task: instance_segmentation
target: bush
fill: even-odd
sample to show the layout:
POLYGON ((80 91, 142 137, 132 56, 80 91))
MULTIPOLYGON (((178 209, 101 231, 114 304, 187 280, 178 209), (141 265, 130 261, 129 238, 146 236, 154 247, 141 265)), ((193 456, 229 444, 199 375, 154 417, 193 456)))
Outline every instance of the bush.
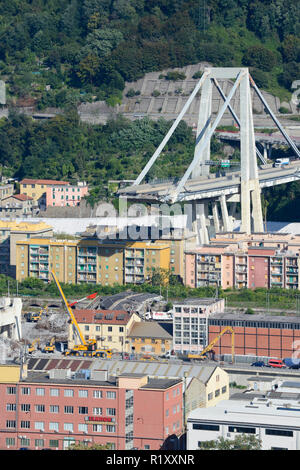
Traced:
POLYGON ((153 98, 154 97, 156 97, 160 96, 160 92, 158 90, 154 90, 152 93, 153 98))
POLYGON ((282 114, 289 114, 290 112, 291 111, 287 108, 283 106, 282 105, 279 109, 279 112, 282 114))
POLYGON ((175 81, 182 80, 186 79, 186 75, 178 71, 171 71, 170 73, 169 71, 165 77, 166 80, 175 81))

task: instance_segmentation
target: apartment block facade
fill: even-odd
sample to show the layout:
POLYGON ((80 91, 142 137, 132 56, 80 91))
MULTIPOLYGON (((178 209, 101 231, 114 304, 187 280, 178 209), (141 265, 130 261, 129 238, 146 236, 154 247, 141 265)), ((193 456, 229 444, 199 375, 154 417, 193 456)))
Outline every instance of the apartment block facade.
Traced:
POLYGON ((45 448, 56 450, 68 449, 71 444, 81 443, 88 446, 94 444, 109 445, 111 449, 120 450, 138 449, 143 450, 159 450, 170 435, 180 435, 182 431, 182 379, 152 379, 143 374, 125 374, 117 376, 108 376, 107 371, 100 370, 80 371, 72 374, 71 370, 51 369, 46 373, 28 372, 23 369, 23 375, 20 380, 16 374, 7 373, 7 367, 0 367, 0 392, 2 396, 0 424, 1 428, 0 449, 17 449, 23 447, 33 450, 39 450, 45 448))
MULTIPOLYGON (((18 222, 14 220, 9 221, 0 221, 0 273, 14 277, 16 276, 16 262, 17 242, 21 240, 30 240, 37 237, 53 237, 53 228, 49 225, 43 222, 34 223, 32 222, 18 222)), ((20 268, 23 268, 23 259, 21 256, 20 261, 20 268)))
POLYGON ((239 245, 217 245, 205 246, 186 252, 186 270, 185 281, 186 285, 191 287, 214 286, 219 286, 224 289, 229 288, 254 288, 261 287, 268 288, 277 287, 289 289, 300 289, 300 280, 299 276, 300 260, 300 244, 290 245, 283 248, 274 247, 267 245, 265 247, 262 241, 260 245, 240 247, 239 245))
POLYGON ((38 239, 27 241, 20 241, 17 245, 17 279, 22 280, 28 277, 36 277, 45 281, 51 280, 50 270, 55 271, 59 281, 72 284, 83 282, 106 285, 123 284, 142 284, 151 278, 153 272, 158 269, 168 269, 170 262, 170 248, 166 243, 146 242, 103 243, 99 240, 73 240, 38 239))
POLYGON ((65 185, 57 184, 47 185, 46 192, 46 207, 65 207, 70 206, 72 207, 80 205, 81 199, 88 194, 88 185, 84 182, 80 182, 76 185, 70 185, 72 184, 65 185))
POLYGON ((53 185, 61 187, 67 186, 70 184, 65 181, 50 180, 44 179, 34 179, 24 178, 20 183, 20 193, 31 197, 35 201, 39 201, 46 193, 47 188, 53 186, 53 185))

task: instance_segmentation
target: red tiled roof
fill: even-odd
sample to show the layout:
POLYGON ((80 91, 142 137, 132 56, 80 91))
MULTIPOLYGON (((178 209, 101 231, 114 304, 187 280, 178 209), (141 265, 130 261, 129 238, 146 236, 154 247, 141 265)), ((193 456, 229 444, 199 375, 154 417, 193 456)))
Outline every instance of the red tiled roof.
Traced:
POLYGON ((16 195, 12 195, 12 197, 21 201, 32 200, 33 200, 33 198, 24 194, 14 194, 16 195))
POLYGON ((56 185, 68 185, 71 183, 64 181, 51 180, 43 179, 28 179, 24 178, 20 183, 21 184, 37 184, 56 185))
POLYGON ((96 323, 102 324, 125 325, 127 324, 130 318, 130 314, 123 310, 105 310, 83 309, 74 309, 73 313, 78 323, 87 323, 91 324, 96 323))

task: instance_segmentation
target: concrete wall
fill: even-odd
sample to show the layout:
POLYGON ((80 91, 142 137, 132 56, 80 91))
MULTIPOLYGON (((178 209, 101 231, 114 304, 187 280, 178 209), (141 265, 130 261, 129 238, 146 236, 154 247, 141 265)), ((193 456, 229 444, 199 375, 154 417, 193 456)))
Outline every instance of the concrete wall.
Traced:
POLYGON ((16 316, 17 318, 21 337, 22 337, 21 326, 21 320, 22 302, 20 298, 15 298, 11 299, 3 296, 0 300, 0 337, 2 336, 18 340, 18 333, 16 323, 16 316))

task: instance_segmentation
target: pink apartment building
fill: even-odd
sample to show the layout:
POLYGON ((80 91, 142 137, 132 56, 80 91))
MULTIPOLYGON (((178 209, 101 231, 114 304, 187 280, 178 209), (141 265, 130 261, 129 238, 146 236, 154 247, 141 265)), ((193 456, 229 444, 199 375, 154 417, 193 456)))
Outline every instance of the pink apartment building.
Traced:
POLYGON ((261 287, 266 288, 279 287, 289 289, 300 289, 300 235, 276 233, 254 234, 249 235, 238 233, 218 234, 210 241, 210 245, 192 249, 185 252, 185 284, 190 287, 219 286, 223 288, 256 288, 261 287))
POLYGON ((117 376, 109 376, 106 370, 81 370, 75 374, 69 369, 52 369, 47 372, 41 371, 25 371, 22 380, 6 380, 1 376, 0 391, 1 396, 0 437, 0 449, 17 449, 25 447, 34 451, 45 448, 60 450, 67 449, 72 443, 101 444, 110 444, 111 449, 120 450, 138 449, 143 450, 159 450, 170 435, 181 436, 183 419, 182 379, 153 379, 143 374, 126 374, 117 376))
POLYGON ((46 193, 46 207, 54 206, 57 207, 64 207, 69 206, 73 207, 79 205, 82 198, 88 194, 88 185, 84 182, 80 182, 76 185, 65 185, 55 184, 47 186, 46 193))

